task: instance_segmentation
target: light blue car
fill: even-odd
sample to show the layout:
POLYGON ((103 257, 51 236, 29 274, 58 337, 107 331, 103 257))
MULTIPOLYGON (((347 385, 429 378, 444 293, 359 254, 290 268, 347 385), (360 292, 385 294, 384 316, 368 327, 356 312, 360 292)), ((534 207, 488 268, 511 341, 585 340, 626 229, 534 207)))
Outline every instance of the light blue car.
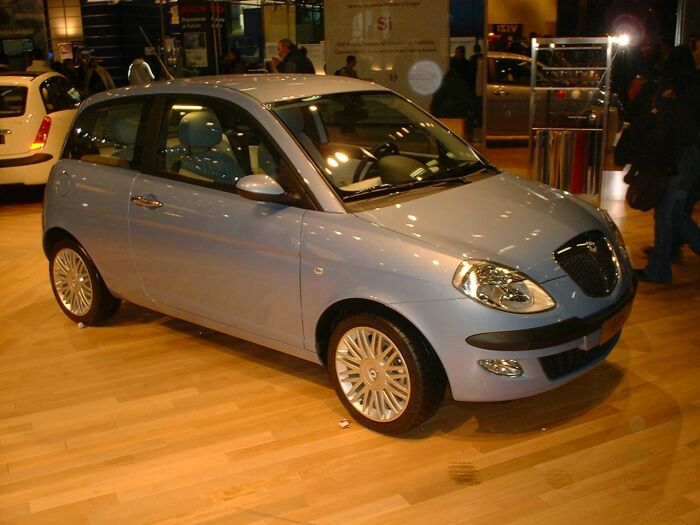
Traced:
POLYGON ((619 338, 635 293, 635 282, 620 233, 605 212, 560 191, 501 172, 431 116, 398 95, 378 85, 344 77, 253 75, 199 78, 115 90, 90 98, 80 109, 45 191, 43 240, 53 291, 60 307, 75 322, 95 325, 116 312, 122 299, 327 366, 331 382, 354 420, 385 434, 403 432, 427 420, 441 404, 447 384, 456 401, 496 401, 534 395, 570 381, 604 360, 619 338))

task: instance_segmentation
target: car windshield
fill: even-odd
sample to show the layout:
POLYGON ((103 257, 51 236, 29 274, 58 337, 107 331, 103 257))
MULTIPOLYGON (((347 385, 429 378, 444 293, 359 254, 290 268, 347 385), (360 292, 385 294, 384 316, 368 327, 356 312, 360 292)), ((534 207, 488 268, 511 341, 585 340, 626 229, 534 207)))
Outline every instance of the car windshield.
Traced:
POLYGON ((23 116, 26 99, 27 89, 23 87, 13 86, 0 86, 0 118, 23 116))
POLYGON ((404 99, 392 93, 360 92, 318 96, 272 105, 272 110, 282 121, 330 182, 340 197, 347 201, 355 201, 383 194, 407 191, 415 187, 450 182, 466 182, 466 177, 489 166, 470 146, 457 137, 432 117, 404 99))

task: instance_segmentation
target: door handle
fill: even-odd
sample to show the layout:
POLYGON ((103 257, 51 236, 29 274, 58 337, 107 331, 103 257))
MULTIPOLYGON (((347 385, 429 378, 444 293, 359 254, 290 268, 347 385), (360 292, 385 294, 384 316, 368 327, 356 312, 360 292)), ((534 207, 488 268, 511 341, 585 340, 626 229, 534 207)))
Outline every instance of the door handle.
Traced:
POLYGON ((509 95, 509 93, 507 90, 500 88, 502 89, 495 89, 493 92, 493 94, 498 96, 505 95, 509 95))
POLYGON ((163 203, 157 200, 153 199, 149 199, 142 196, 135 196, 130 198, 131 202, 137 205, 149 208, 159 208, 163 206, 163 203))

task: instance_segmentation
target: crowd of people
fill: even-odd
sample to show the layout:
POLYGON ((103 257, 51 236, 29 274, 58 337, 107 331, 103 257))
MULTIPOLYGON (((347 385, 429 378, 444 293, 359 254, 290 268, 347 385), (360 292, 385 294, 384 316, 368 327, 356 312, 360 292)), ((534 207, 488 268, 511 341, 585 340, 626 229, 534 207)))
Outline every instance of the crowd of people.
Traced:
POLYGON ((450 58, 449 67, 438 89, 433 95, 430 106, 431 113, 438 117, 464 119, 468 125, 468 132, 471 139, 474 130, 482 126, 482 87, 484 71, 483 53, 480 45, 477 41, 473 46, 471 57, 466 58, 466 47, 462 45, 456 47, 454 55, 450 58))
MULTIPOLYGON (((77 63, 71 58, 67 58, 62 61, 49 61, 47 55, 39 48, 35 48, 32 53, 27 65, 24 70, 28 72, 37 73, 56 71, 64 75, 72 86, 80 93, 83 98, 95 93, 116 87, 111 75, 99 62, 96 57, 82 55, 77 63)), ((8 58, 4 53, 0 53, 0 71, 9 71, 8 58)))

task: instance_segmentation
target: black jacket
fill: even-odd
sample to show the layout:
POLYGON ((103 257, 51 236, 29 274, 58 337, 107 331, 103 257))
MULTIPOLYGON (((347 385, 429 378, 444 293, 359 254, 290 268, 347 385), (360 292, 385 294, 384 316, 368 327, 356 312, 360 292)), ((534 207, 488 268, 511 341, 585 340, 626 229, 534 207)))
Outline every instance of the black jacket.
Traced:
POLYGON ((307 56, 303 55, 296 47, 289 50, 288 54, 283 59, 277 67, 278 71, 284 73, 306 73, 315 74, 316 72, 313 65, 307 56))

